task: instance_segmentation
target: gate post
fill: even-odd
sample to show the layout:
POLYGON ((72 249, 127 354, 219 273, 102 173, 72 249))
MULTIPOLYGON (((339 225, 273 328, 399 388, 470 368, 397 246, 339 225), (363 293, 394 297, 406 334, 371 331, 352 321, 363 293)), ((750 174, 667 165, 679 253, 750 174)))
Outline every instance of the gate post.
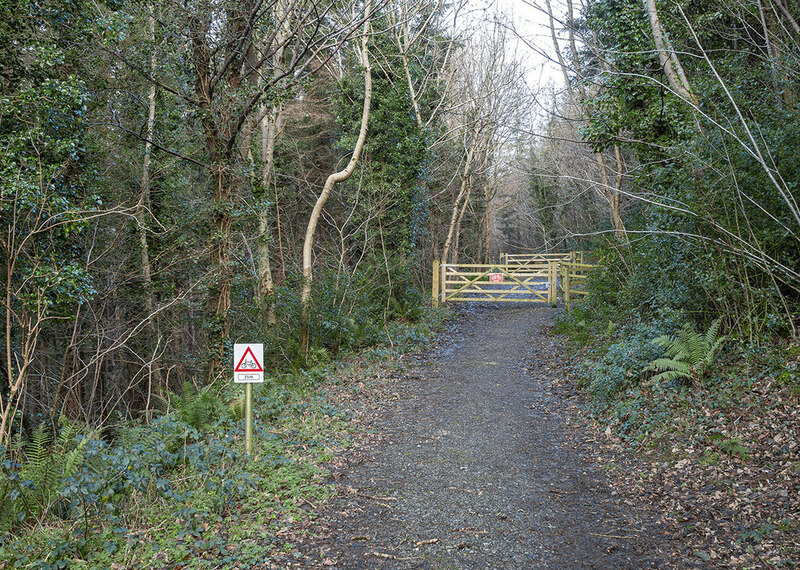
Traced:
POLYGON ((557 302, 557 285, 558 275, 557 273, 558 261, 548 261, 548 279, 549 283, 548 290, 548 302, 551 306, 555 306, 557 302))
POLYGON ((440 274, 439 261, 434 259, 433 264, 433 272, 432 295, 432 307, 438 307, 439 303, 439 289, 440 285, 439 280, 440 274))
POLYGON ((563 279, 564 303, 567 311, 571 310, 570 309, 570 268, 571 267, 567 266, 564 268, 563 279))

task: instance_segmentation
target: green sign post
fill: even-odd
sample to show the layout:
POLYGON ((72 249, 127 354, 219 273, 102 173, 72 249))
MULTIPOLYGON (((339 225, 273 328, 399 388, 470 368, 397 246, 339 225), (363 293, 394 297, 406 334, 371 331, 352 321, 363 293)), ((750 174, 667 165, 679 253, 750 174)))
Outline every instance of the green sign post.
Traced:
POLYGON ((263 383, 264 379, 263 360, 263 344, 259 343, 238 344, 234 344, 234 383, 240 383, 245 385, 245 447, 246 455, 250 457, 252 450, 252 384, 257 383, 263 383))

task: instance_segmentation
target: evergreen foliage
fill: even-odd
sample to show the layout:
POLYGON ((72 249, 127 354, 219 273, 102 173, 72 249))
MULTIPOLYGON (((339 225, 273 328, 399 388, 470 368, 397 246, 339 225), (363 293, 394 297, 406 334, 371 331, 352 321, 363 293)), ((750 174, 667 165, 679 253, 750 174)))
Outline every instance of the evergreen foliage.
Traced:
POLYGON ((666 357, 656 359, 651 362, 645 370, 658 372, 652 379, 653 382, 671 382, 677 380, 681 380, 696 384, 701 381, 713 364, 716 356, 727 340, 727 336, 718 336, 722 320, 717 318, 711 325, 705 334, 698 333, 689 324, 685 324, 676 335, 663 335, 652 341, 666 352, 666 357))
MULTIPOLYGON (((768 344, 777 339, 797 337, 797 316, 800 311, 800 280, 797 273, 800 227, 797 212, 798 171, 794 149, 798 129, 797 88, 791 81, 799 68, 794 42, 781 26, 797 20, 796 10, 773 14, 725 2, 699 3, 654 3, 674 59, 680 60, 696 103, 679 97, 670 86, 655 43, 651 23, 643 3, 632 0, 599 0, 589 3, 573 29, 581 47, 570 67, 583 73, 573 81, 585 83, 587 96, 583 138, 598 153, 620 145, 630 154, 625 159, 623 209, 628 238, 624 245, 611 240, 594 248, 603 266, 589 281, 592 294, 588 302, 603 327, 610 319, 622 325, 641 323, 678 334, 677 342, 713 319, 746 344, 768 344), (758 48, 742 51, 743 42, 758 48)), ((672 359, 673 370, 659 369, 659 378, 696 377, 701 361, 686 353, 688 360, 672 359)))
POLYGON ((77 426, 62 420, 54 441, 50 426, 43 424, 35 430, 28 442, 16 441, 12 449, 5 450, 0 474, 0 566, 67 567, 78 558, 89 567, 108 567, 118 563, 148 565, 159 552, 165 566, 177 565, 189 557, 239 565, 263 565, 265 558, 278 554, 286 543, 278 531, 291 519, 304 516, 303 505, 327 498, 331 492, 323 466, 331 458, 330 446, 343 445, 349 412, 334 405, 318 388, 319 384, 351 376, 358 378, 375 373, 375 363, 387 366, 401 350, 410 350, 428 341, 438 325, 433 320, 416 327, 402 325, 392 328, 395 349, 386 344, 372 349, 355 365, 340 363, 268 378, 265 385, 255 387, 255 447, 251 461, 243 456, 243 420, 220 413, 219 399, 213 392, 186 387, 182 396, 170 399, 175 409, 146 423, 118 424, 104 441, 95 434, 81 434, 77 426), (258 549, 248 548, 247 537, 263 540, 258 549))

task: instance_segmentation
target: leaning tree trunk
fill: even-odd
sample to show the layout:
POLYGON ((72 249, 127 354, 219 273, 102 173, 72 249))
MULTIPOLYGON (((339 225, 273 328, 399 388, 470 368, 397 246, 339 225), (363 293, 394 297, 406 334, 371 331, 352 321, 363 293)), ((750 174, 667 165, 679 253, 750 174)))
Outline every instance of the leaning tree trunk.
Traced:
POLYGON ((333 173, 328 177, 311 213, 304 240, 302 263, 303 281, 301 295, 301 348, 304 359, 307 358, 310 347, 310 302, 312 291, 312 258, 313 242, 317 226, 324 207, 335 185, 348 179, 354 171, 366 140, 372 95, 372 77, 368 51, 369 41, 371 10, 371 0, 367 0, 364 8, 365 20, 360 55, 364 76, 364 97, 360 130, 349 162, 343 170, 333 173))
POLYGON ((692 91, 683 67, 677 54, 662 26, 656 6, 656 0, 644 0, 644 6, 649 18, 653 39, 658 52, 659 61, 670 86, 677 95, 697 107, 699 106, 697 98, 692 91))

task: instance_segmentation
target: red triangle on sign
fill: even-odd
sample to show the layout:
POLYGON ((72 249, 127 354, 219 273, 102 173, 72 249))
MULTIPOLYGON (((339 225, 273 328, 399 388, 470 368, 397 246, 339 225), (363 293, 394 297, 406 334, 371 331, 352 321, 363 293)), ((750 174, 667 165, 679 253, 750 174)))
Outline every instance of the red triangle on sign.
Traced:
POLYGON ((234 370, 236 372, 263 372, 263 368, 254 355, 250 347, 247 347, 244 354, 237 365, 234 370), (247 359, 248 353, 252 360, 247 359))

